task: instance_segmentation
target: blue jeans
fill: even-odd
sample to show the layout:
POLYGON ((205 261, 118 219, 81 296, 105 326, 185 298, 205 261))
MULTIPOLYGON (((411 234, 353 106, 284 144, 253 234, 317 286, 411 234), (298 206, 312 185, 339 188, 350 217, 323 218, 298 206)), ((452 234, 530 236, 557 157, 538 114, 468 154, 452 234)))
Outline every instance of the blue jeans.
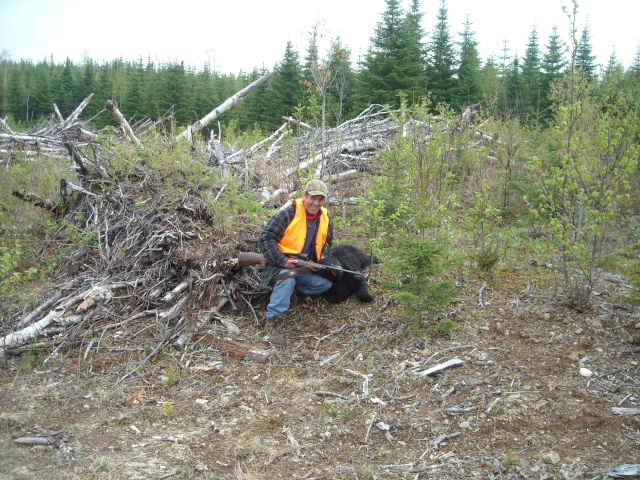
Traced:
MULTIPOLYGON (((328 290, 332 285, 331 281, 316 274, 311 273, 297 277, 278 280, 273 287, 266 313, 266 317, 267 321, 274 316, 283 316, 289 308, 292 294, 296 285, 299 291, 305 295, 318 295, 328 290)), ((289 269, 282 269, 279 273, 289 272, 289 269)))

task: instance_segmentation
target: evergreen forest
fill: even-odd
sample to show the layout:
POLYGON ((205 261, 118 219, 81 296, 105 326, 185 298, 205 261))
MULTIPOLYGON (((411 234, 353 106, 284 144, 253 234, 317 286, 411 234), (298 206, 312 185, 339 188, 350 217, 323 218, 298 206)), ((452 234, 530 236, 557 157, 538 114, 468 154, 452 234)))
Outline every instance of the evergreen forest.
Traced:
MULTIPOLYGON (((492 112, 503 118, 516 119, 523 125, 534 127, 545 126, 553 117, 553 84, 573 66, 597 87, 596 100, 603 103, 611 102, 610 92, 616 91, 616 98, 629 97, 628 112, 636 112, 636 92, 640 68, 640 54, 627 70, 616 60, 614 52, 609 59, 595 59, 588 28, 576 33, 574 39, 562 37, 555 28, 549 38, 540 39, 533 24, 526 46, 517 46, 524 56, 513 55, 506 44, 500 58, 480 58, 471 24, 468 19, 459 34, 453 34, 445 1, 441 1, 434 30, 428 34, 421 28, 422 14, 419 0, 412 0, 406 12, 398 0, 388 0, 365 55, 358 60, 352 58, 349 46, 334 37, 327 52, 319 51, 318 40, 322 33, 317 25, 310 30, 306 51, 298 53, 290 42, 284 45, 282 58, 274 67, 279 76, 219 119, 221 127, 241 132, 253 130, 272 132, 280 126, 282 116, 291 116, 314 125, 335 125, 358 114, 371 104, 398 106, 404 101, 409 106, 428 100, 433 112, 441 105, 457 111, 489 97, 495 98, 492 112)), ((100 64, 87 57, 78 65, 69 59, 57 64, 52 60, 13 60, 5 50, 0 58, 0 115, 19 129, 34 125, 51 114, 53 103, 65 117, 91 92, 96 98, 83 113, 96 129, 116 123, 104 110, 104 102, 111 98, 130 122, 143 118, 157 118, 171 110, 178 125, 192 124, 226 99, 264 74, 264 69, 228 74, 217 72, 209 65, 197 70, 181 62, 157 64, 141 58, 134 62, 117 59, 100 64)))

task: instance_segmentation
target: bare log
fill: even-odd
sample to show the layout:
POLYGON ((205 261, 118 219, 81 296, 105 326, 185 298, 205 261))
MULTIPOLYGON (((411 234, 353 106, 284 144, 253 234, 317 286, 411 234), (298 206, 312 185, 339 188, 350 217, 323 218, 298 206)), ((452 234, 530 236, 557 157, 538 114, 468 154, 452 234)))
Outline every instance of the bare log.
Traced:
POLYGON ((90 93, 67 118, 61 123, 60 127, 64 130, 70 127, 76 120, 80 114, 94 96, 94 93, 90 93))
POLYGON ((359 172, 355 169, 350 169, 333 175, 330 179, 331 183, 337 183, 341 181, 350 179, 357 178, 359 172))
POLYGON ((37 322, 16 332, 7 335, 0 339, 0 355, 4 354, 5 350, 25 343, 34 338, 52 323, 62 317, 66 310, 64 307, 58 307, 47 314, 44 318, 37 322))
POLYGON ((59 110, 58 106, 54 103, 53 105, 55 114, 60 121, 60 122, 64 122, 64 118, 59 110))
POLYGON ((624 464, 612 469, 605 472, 606 476, 612 478, 636 478, 640 477, 640 464, 624 464))
POLYGON ((416 374, 419 376, 430 376, 435 374, 446 369, 464 364, 464 361, 459 359, 452 359, 448 361, 422 371, 418 371, 416 374))
POLYGON ((185 290, 189 287, 190 283, 189 281, 184 281, 178 285, 172 290, 165 295, 161 300, 162 302, 167 303, 171 302, 176 296, 185 290))
POLYGON ((120 124, 125 136, 138 145, 139 147, 144 148, 139 140, 135 135, 132 129, 124 116, 119 110, 115 102, 111 100, 107 100, 105 107, 116 119, 120 124))
POLYGON ((43 303, 21 319, 19 323, 19 327, 25 327, 27 326, 60 300, 62 299, 63 295, 63 291, 58 291, 54 296, 50 298, 43 303))
POLYGON ((611 409, 614 414, 623 416, 627 416, 640 415, 640 409, 636 408, 613 407, 612 407, 611 409))
POLYGON ((64 179, 61 179, 61 188, 64 188, 63 189, 67 187, 84 194, 90 196, 99 197, 99 195, 97 195, 92 192, 91 192, 64 179))
POLYGON ((0 127, 4 128, 9 134, 14 136, 16 135, 14 131, 10 128, 6 122, 6 118, 4 119, 0 118, 0 127))
POLYGON ((57 203, 55 203, 48 199, 44 199, 30 192, 25 191, 27 190, 18 191, 14 189, 12 191, 12 195, 18 198, 29 202, 36 206, 43 208, 48 211, 52 213, 56 216, 60 216, 64 214, 64 207, 57 203))
POLYGON ((37 433, 28 433, 14 439, 15 442, 26 445, 50 445, 57 444, 59 445, 66 440, 63 431, 53 431, 51 432, 41 431, 37 433))
POLYGON ((237 360, 247 359, 255 361, 259 363, 265 363, 269 357, 269 353, 268 351, 251 346, 242 344, 241 343, 229 340, 217 338, 211 335, 205 335, 197 341, 199 342, 208 345, 217 350, 219 350, 228 354, 230 358, 237 360))
POLYGON ((80 322, 84 317, 87 311, 97 303, 109 300, 112 296, 112 291, 123 286, 122 281, 108 286, 97 285, 87 290, 81 292, 68 299, 49 312, 40 320, 22 329, 0 338, 0 356, 4 354, 6 350, 10 348, 23 345, 42 333, 46 330, 49 334, 53 328, 52 324, 56 324, 60 327, 65 327, 80 322), (64 315, 68 312, 78 303, 81 303, 75 310, 75 314, 64 315))
POLYGON ((272 134, 268 137, 255 144, 251 147, 248 150, 247 154, 249 155, 258 150, 261 146, 275 138, 287 127, 287 123, 284 123, 272 134))
POLYGON ((220 115, 228 110, 248 94, 271 78, 277 74, 273 71, 266 74, 254 82, 227 99, 219 106, 204 117, 193 124, 178 136, 177 138, 186 138, 191 141, 190 135, 199 131, 220 115))
POLYGON ((66 140, 63 144, 74 161, 79 168, 79 172, 83 175, 88 175, 89 171, 85 164, 85 161, 73 144, 66 140))
POLYGON ((312 131, 313 127, 312 126, 306 123, 291 117, 284 116, 282 117, 286 122, 291 123, 292 123, 312 131))

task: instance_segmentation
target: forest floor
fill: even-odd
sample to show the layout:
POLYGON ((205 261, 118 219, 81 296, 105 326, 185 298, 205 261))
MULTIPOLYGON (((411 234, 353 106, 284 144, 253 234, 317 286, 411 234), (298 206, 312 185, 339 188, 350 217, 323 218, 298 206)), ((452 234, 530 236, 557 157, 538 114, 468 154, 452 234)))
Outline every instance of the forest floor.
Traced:
MULTIPOLYGON (((288 346, 282 350, 266 344, 254 319, 235 319, 240 331, 231 338, 270 351, 267 363, 234 360, 210 347, 160 352, 137 372, 128 376, 132 350, 140 350, 142 359, 154 349, 154 336, 130 338, 126 327, 103 333, 98 350, 53 354, 43 351, 7 358, 0 368, 0 479, 274 479, 404 479, 427 478, 456 479, 580 479, 609 478, 603 473, 623 464, 640 464, 640 398, 639 351, 640 318, 631 309, 614 304, 615 295, 626 293, 624 282, 599 282, 589 311, 579 312, 554 301, 558 274, 544 266, 529 265, 501 271, 488 278, 459 280, 460 296, 442 318, 456 323, 449 333, 399 320, 394 304, 376 282, 375 267, 369 284, 377 299, 369 305, 352 298, 338 306, 313 298, 292 308, 287 327, 288 346), (54 435, 48 445, 20 444, 15 438, 45 438, 54 435), (456 358, 459 364, 428 375, 424 370, 456 358)), ((221 324, 211 324, 202 333, 230 336, 221 324)))

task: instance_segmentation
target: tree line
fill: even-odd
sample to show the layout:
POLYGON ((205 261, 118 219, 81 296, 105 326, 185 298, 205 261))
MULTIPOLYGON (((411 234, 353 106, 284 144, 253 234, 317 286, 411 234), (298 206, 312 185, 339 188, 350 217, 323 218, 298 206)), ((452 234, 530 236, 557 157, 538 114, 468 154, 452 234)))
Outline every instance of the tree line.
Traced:
MULTIPOLYGON (((433 111, 443 107, 459 109, 493 96, 496 113, 529 125, 543 124, 551 119, 553 84, 567 73, 570 64, 588 80, 602 84, 602 95, 607 95, 606 80, 615 77, 616 88, 625 88, 627 98, 634 99, 640 74, 640 51, 631 67, 625 70, 613 53, 604 68, 600 68, 592 51, 589 29, 585 26, 575 44, 575 51, 570 53, 555 27, 543 46, 534 24, 523 56, 510 56, 506 43, 499 58, 480 59, 474 33, 468 18, 457 40, 451 33, 445 0, 441 0, 434 29, 428 36, 421 26, 423 16, 419 0, 411 0, 409 8, 403 9, 399 0, 386 0, 386 5, 364 56, 356 62, 339 37, 331 40, 328 50, 321 53, 318 42, 321 33, 317 24, 312 27, 303 57, 288 41, 281 60, 275 65, 278 75, 219 119, 222 126, 240 131, 271 131, 280 125, 282 116, 290 116, 318 125, 337 124, 358 114, 371 103, 399 107, 401 103, 411 105, 427 101, 433 111)), ((94 92, 98 100, 114 100, 127 119, 157 118, 171 110, 177 125, 187 125, 201 118, 230 96, 267 72, 264 68, 236 75, 219 73, 208 64, 198 70, 181 62, 155 64, 152 60, 131 62, 118 59, 100 64, 87 57, 77 65, 68 58, 61 64, 55 64, 52 57, 35 63, 29 60, 13 61, 5 50, 0 58, 0 115, 16 126, 30 126, 49 116, 55 103, 63 116, 69 113, 89 94, 94 92)), ((94 101, 85 110, 85 115, 97 129, 116 124, 112 118, 104 113, 103 101, 94 101)), ((635 110, 635 99, 629 107, 635 110)))

